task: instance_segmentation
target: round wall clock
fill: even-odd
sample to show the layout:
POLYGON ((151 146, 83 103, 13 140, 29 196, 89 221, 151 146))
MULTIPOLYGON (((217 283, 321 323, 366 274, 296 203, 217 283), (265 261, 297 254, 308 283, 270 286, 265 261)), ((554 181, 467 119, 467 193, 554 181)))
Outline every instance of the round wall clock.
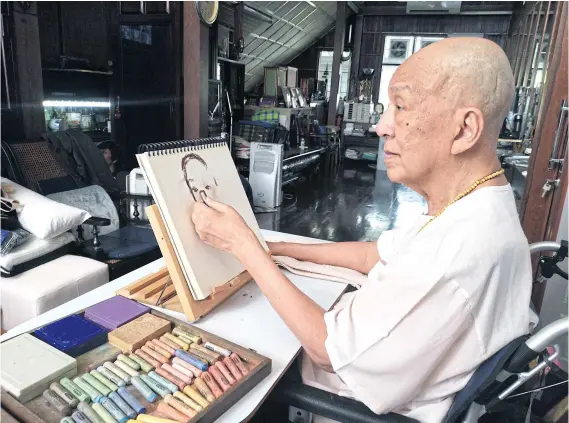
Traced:
POLYGON ((219 7, 219 1, 199 1, 195 0, 196 9, 197 13, 201 21, 211 26, 215 21, 218 15, 219 7))

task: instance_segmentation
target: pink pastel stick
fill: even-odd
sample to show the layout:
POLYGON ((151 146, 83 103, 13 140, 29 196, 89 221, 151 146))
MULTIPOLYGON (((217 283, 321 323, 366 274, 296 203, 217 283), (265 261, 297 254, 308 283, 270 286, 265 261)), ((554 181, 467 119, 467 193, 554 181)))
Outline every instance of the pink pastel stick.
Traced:
POLYGON ((184 367, 189 370, 193 373, 195 377, 199 377, 202 373, 203 372, 196 367, 190 364, 185 361, 178 358, 179 357, 174 357, 172 360, 173 363, 181 366, 184 367))
POLYGON ((192 380, 192 378, 188 376, 177 370, 169 364, 166 363, 161 366, 164 370, 175 376, 187 384, 191 384, 192 380))

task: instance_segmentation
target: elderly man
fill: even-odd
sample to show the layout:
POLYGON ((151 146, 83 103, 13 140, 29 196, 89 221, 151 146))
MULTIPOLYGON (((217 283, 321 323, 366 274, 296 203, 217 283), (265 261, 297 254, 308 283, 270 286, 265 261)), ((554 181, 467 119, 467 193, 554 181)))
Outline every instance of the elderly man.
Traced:
POLYGON ((270 244, 271 253, 312 262, 346 267, 368 274, 367 282, 357 291, 344 295, 331 311, 326 312, 295 287, 278 269, 236 212, 227 206, 211 201, 196 207, 193 218, 197 232, 205 242, 235 255, 249 271, 274 308, 304 346, 303 377, 322 387, 360 400, 376 413, 399 412, 424 422, 440 422, 448 411, 455 393, 463 388, 479 364, 513 339, 529 331, 531 270, 528 244, 519 223, 512 190, 504 177, 495 153, 498 134, 512 100, 514 89, 513 76, 505 53, 495 44, 484 39, 455 38, 441 41, 420 50, 398 68, 389 85, 390 105, 377 127, 377 133, 385 138, 385 159, 390 180, 412 187, 426 199, 428 211, 409 226, 383 233, 377 243, 345 243, 318 245, 270 244))

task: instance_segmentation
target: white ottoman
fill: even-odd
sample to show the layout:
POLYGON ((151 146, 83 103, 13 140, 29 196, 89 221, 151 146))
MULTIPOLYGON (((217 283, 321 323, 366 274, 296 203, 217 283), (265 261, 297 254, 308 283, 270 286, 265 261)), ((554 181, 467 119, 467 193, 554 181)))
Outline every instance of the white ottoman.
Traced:
POLYGON ((108 268, 106 264, 88 258, 71 255, 66 255, 10 278, 1 278, 0 283, 0 302, 2 313, 1 328, 7 331, 20 324, 32 318, 67 302, 104 284, 109 281, 108 268))

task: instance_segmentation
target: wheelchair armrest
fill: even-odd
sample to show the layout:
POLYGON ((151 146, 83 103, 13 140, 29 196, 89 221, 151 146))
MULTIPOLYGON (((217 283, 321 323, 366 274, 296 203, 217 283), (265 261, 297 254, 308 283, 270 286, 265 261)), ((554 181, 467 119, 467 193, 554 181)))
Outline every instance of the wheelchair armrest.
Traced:
POLYGON ((109 226, 111 223, 110 219, 106 218, 95 217, 91 217, 84 222, 82 223, 95 226, 109 226))
POLYGON ((296 382, 289 383, 282 381, 276 386, 271 396, 274 400, 278 402, 296 407, 318 415, 342 422, 349 423, 420 423, 415 420, 404 416, 391 413, 383 415, 378 415, 374 413, 362 403, 355 400, 334 394, 296 382))

